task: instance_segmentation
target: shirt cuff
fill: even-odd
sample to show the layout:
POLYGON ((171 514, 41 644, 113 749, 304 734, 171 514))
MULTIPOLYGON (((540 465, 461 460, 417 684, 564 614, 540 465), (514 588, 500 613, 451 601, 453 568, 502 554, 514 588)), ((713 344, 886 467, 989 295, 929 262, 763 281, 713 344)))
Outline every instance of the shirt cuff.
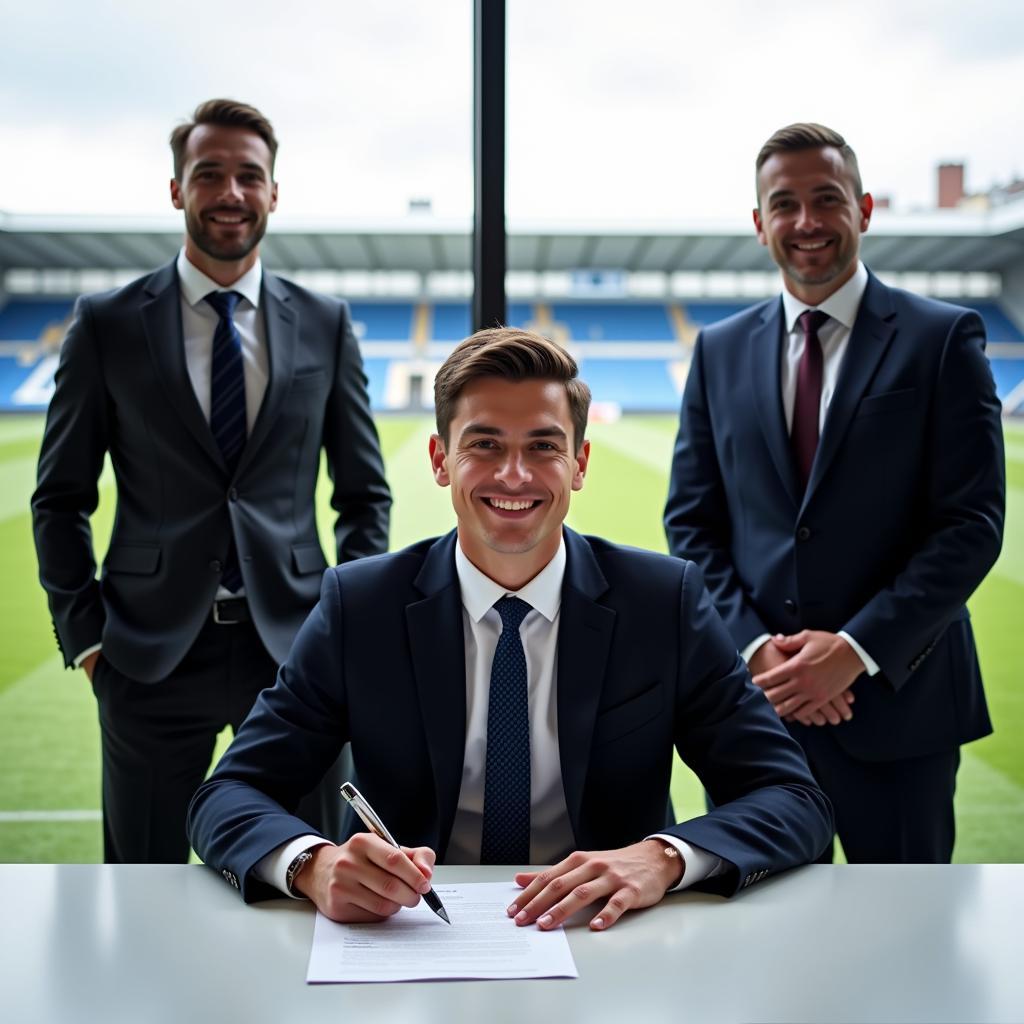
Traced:
POLYGON ((743 649, 740 654, 745 663, 749 664, 750 660, 753 656, 771 637, 767 632, 758 636, 743 649))
POLYGON ((288 890, 286 877, 288 868, 296 857, 304 851, 322 845, 333 845, 321 837, 313 835, 305 835, 296 838, 276 848, 259 860, 253 868, 254 875, 260 880, 279 889, 284 894, 294 899, 306 899, 303 895, 288 890))
POLYGON ((667 891, 671 892, 681 891, 707 878, 720 874, 724 869, 723 860, 716 855, 672 835, 658 833, 645 838, 662 840, 677 850, 683 859, 684 869, 682 877, 677 885, 667 891))
POLYGON ((846 640, 863 663, 867 676, 874 676, 880 672, 880 667, 854 638, 848 632, 840 630, 837 635, 846 640))
POLYGON ((85 659, 90 655, 101 650, 101 644, 97 643, 87 648, 78 654, 72 661, 73 666, 76 668, 81 668, 85 659))

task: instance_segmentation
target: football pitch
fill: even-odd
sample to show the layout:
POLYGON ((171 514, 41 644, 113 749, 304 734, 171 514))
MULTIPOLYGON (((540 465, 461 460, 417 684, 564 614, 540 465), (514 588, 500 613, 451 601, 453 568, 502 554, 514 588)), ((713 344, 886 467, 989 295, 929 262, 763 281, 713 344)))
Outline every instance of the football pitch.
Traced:
MULTIPOLYGON (((65 672, 55 642, 44 596, 38 584, 29 510, 43 417, 0 417, 0 737, 0 862, 93 862, 101 860, 99 736, 91 690, 82 672, 65 672)), ((970 602, 996 734, 965 747, 958 781, 956 862, 1020 862, 1024 860, 1024 697, 1021 676, 1024 665, 1024 424, 1009 422, 1006 426, 1008 495, 1006 539, 1000 561, 970 602)), ((592 453, 585 489, 574 497, 569 523, 576 530, 655 550, 665 550, 661 518, 676 422, 672 416, 637 416, 591 426, 592 453)), ((394 501, 391 536, 393 549, 448 530, 453 522, 448 492, 434 485, 425 452, 431 424, 426 417, 385 417, 378 420, 394 501)), ((678 764, 672 792, 679 816, 700 814, 703 800, 695 779, 678 764)), ((93 520, 98 557, 102 558, 113 517, 113 480, 108 467, 101 482, 101 504, 93 520)), ((333 553, 328 489, 323 481, 318 493, 319 518, 325 550, 333 553)))

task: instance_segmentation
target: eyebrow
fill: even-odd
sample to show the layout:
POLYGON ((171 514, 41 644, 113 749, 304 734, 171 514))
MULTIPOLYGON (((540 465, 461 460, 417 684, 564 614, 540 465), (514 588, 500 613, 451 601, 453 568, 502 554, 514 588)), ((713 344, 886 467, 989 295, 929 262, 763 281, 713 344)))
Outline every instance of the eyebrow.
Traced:
MULTIPOLYGON (((208 158, 196 162, 192 170, 194 174, 197 171, 209 169, 218 169, 224 167, 226 161, 208 158)), ((247 161, 241 164, 241 169, 252 171, 256 171, 265 175, 266 171, 264 167, 257 162, 247 161)))
MULTIPOLYGON (((811 190, 812 194, 818 194, 830 192, 842 193, 842 188, 838 185, 833 183, 821 184, 823 185, 814 186, 811 190)), ((791 188, 780 188, 769 193, 768 200, 770 201, 779 198, 789 197, 796 194, 796 190, 791 188)))
MULTIPOLYGON (((482 435, 498 437, 504 436, 505 432, 499 428, 482 423, 470 423, 462 431, 460 436, 473 435, 482 435)), ((528 438, 545 438, 549 437, 566 438, 566 432, 560 427, 554 426, 535 428, 525 433, 528 438)))

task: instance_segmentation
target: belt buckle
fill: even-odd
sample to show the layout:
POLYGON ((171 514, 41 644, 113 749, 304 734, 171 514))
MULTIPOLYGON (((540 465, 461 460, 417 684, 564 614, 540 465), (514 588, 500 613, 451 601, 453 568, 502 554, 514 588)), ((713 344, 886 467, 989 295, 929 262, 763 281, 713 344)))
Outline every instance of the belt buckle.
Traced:
POLYGON ((221 618, 221 607, 239 599, 223 599, 221 600, 215 600, 213 607, 213 619, 216 624, 227 625, 232 625, 237 624, 242 620, 238 618, 221 618))

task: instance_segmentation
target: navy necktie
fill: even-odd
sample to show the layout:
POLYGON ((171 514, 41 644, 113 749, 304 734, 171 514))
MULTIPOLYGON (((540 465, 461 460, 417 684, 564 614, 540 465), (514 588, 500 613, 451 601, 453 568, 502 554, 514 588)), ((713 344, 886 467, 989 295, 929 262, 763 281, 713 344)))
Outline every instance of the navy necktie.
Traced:
POLYGON ((819 440, 819 428, 823 375, 823 356, 818 334, 819 329, 830 317, 820 310, 805 310, 798 319, 805 336, 804 350, 798 367, 791 435, 791 439, 802 490, 806 490, 819 440))
MULTIPOLYGON (((236 292, 211 292, 205 299, 214 309, 219 317, 213 340, 211 365, 210 427, 231 476, 234 476, 246 439, 246 415, 244 370, 241 349, 241 340, 233 320, 233 314, 241 295, 236 292)), ((222 584, 234 593, 241 588, 242 582, 235 545, 232 539, 222 575, 222 584)))
POLYGON ((502 619, 502 631, 497 644, 492 665, 489 696, 481 864, 528 864, 530 859, 530 748, 526 660, 519 629, 521 622, 531 608, 526 602, 514 597, 502 597, 494 606, 502 619))

